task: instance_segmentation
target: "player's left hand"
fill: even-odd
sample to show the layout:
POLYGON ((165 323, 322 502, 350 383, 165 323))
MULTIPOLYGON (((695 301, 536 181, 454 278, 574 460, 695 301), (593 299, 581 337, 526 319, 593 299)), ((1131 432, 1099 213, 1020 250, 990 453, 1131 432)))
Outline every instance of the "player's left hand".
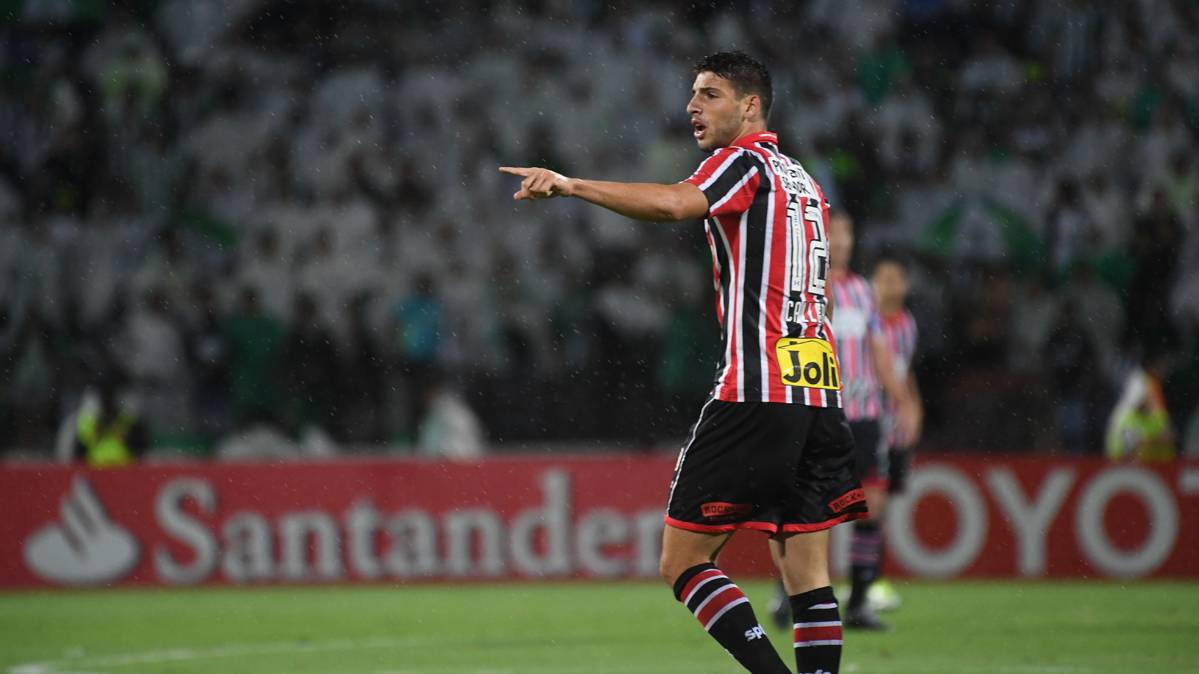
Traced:
POLYGON ((513 196, 514 200, 535 199, 543 199, 561 196, 571 196, 571 179, 549 169, 532 167, 513 167, 501 166, 498 171, 508 174, 518 176, 523 178, 520 188, 513 196))

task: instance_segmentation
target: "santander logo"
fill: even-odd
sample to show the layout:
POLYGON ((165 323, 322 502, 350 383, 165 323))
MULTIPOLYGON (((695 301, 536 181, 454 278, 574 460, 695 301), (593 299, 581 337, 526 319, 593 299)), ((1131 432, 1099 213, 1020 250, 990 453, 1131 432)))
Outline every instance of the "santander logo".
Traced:
MULTIPOLYGON (((105 471, 0 469, 0 540, 0 588, 50 584, 70 587, 88 585, 384 581, 469 578, 652 577, 657 574, 663 525, 658 482, 644 479, 625 489, 610 488, 631 471, 669 475, 669 462, 665 458, 544 461, 495 458, 485 473, 473 464, 401 462, 252 466, 135 467, 136 481, 105 471), (472 493, 459 492, 461 484, 478 485, 472 493)), ((928 459, 914 471, 907 492, 891 502, 886 523, 890 552, 900 571, 923 577, 982 575, 1139 577, 1153 575, 1195 577, 1199 552, 1194 522, 1199 520, 1199 462, 1156 468, 1091 461, 1001 460, 928 459)), ((850 557, 848 527, 833 529, 833 566, 844 569, 850 557)), ((763 573, 770 569, 767 561, 741 553, 730 560, 734 571, 763 573)), ((716 515, 738 504, 716 504, 716 515)))
POLYGON ((104 507, 85 478, 77 475, 61 502, 58 521, 46 525, 36 531, 26 540, 23 551, 27 567, 46 581, 71 585, 87 585, 111 583, 121 580, 133 570, 140 558, 140 547, 133 535, 110 519, 104 507))

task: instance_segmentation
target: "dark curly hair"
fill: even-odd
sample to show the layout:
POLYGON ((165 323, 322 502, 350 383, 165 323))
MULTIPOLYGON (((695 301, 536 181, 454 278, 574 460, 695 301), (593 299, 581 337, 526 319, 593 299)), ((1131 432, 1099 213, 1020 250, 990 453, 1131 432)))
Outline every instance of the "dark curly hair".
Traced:
POLYGON ((884 248, 877 253, 874 258, 871 267, 872 270, 877 270, 878 267, 884 264, 892 264, 900 268, 904 273, 908 273, 911 265, 908 256, 898 250, 891 248, 884 248))
POLYGON ((764 65, 756 59, 741 51, 714 53, 699 60, 694 67, 694 73, 709 72, 730 81, 738 95, 754 94, 760 97, 763 113, 763 119, 768 119, 773 101, 773 89, 771 75, 764 65))

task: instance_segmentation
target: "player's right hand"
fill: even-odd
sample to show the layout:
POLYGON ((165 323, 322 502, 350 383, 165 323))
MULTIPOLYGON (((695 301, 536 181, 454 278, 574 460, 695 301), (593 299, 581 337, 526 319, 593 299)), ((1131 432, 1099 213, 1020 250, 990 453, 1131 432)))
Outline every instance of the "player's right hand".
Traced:
POLYGON ((571 179, 549 169, 533 167, 513 167, 501 166, 498 171, 508 174, 518 176, 523 178, 520 188, 513 196, 514 200, 535 199, 543 199, 561 196, 571 196, 571 179))
POLYGON ((904 447, 912 447, 918 442, 921 434, 922 420, 922 412, 918 404, 910 399, 905 399, 899 403, 896 415, 897 439, 904 447))

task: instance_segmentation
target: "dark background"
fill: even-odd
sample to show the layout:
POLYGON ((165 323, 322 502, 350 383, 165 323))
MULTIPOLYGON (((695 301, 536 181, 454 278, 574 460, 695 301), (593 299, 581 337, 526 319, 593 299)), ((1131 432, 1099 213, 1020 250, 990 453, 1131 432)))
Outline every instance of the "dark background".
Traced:
POLYGON ((514 181, 495 172, 498 164, 546 165, 571 175, 622 180, 679 181, 700 162, 684 113, 694 60, 711 51, 739 47, 764 59, 776 78, 772 128, 858 226, 857 270, 885 247, 909 254, 920 343, 916 366, 928 413, 923 449, 1101 452, 1103 427, 1127 371, 1147 357, 1169 355, 1166 397, 1177 428, 1185 434, 1199 401, 1199 235, 1199 46, 1199 1, 969 3, 940 0, 680 3, 657 2, 131 2, 0 2, 0 453, 49 457, 85 390, 132 403, 153 447, 210 456, 223 437, 264 424, 294 438, 316 428, 337 451, 409 452, 432 390, 454 391, 480 418, 489 442, 500 448, 671 447, 683 437, 710 385, 718 350, 708 256, 700 223, 640 224, 573 201, 513 205, 514 181))

